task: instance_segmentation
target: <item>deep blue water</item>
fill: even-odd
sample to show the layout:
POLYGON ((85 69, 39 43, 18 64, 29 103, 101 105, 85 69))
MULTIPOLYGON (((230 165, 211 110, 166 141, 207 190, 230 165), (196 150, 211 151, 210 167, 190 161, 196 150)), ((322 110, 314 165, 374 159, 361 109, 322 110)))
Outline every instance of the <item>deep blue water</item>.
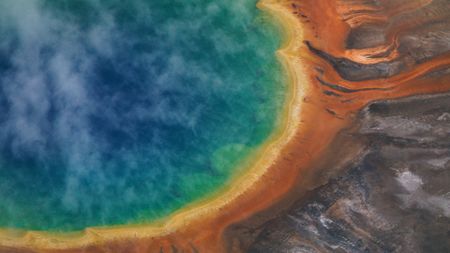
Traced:
POLYGON ((282 108, 285 89, 281 72, 274 53, 280 43, 280 36, 268 17, 256 9, 256 1, 182 0, 165 1, 151 0, 2 0, 0 4, 0 129, 0 226, 27 229, 69 231, 92 226, 143 223, 165 216, 187 204, 219 190, 238 168, 238 163, 267 139, 277 123, 277 116, 282 108))

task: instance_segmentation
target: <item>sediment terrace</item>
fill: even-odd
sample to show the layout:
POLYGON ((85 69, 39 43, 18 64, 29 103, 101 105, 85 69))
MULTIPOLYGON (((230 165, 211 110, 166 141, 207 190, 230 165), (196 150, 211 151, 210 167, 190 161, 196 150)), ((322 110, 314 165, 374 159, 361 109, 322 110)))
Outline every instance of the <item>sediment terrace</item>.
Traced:
POLYGON ((450 89, 450 1, 302 1, 277 1, 299 19, 305 31, 305 46, 299 55, 306 61, 309 84, 317 95, 310 103, 320 104, 319 108, 344 121, 349 121, 349 125, 342 129, 324 153, 307 169, 310 173, 302 175, 285 199, 272 207, 228 228, 226 235, 229 243, 240 241, 240 251, 245 252, 344 252, 446 252, 449 248, 447 229, 450 224, 448 190, 449 157, 447 117, 449 96, 444 93, 450 89))

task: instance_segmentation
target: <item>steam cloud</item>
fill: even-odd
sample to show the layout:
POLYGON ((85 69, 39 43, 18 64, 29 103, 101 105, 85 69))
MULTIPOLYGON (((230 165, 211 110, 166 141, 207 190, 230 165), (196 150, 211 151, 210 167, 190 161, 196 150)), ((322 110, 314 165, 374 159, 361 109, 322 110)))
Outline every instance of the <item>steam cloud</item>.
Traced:
MULTIPOLYGON (((196 42, 179 35, 185 33, 198 35, 198 39, 210 44, 218 55, 212 55, 219 64, 254 46, 255 41, 239 38, 219 29, 211 34, 203 34, 204 27, 215 16, 222 15, 225 9, 233 13, 231 21, 245 32, 252 17, 248 13, 255 3, 242 0, 223 3, 210 2, 206 8, 193 5, 180 17, 167 19, 156 29, 150 30, 145 36, 149 48, 118 23, 118 10, 111 7, 121 2, 113 0, 109 1, 93 0, 77 2, 88 6, 89 13, 81 18, 72 15, 70 10, 52 6, 53 1, 35 0, 2 0, 0 4, 0 125, 0 149, 17 160, 24 161, 31 159, 38 162, 40 166, 53 168, 47 164, 56 159, 61 160, 64 175, 60 191, 49 191, 46 201, 58 200, 63 209, 73 212, 90 210, 101 195, 113 186, 109 178, 121 173, 123 180, 114 182, 124 189, 123 197, 131 204, 138 200, 136 185, 128 185, 126 173, 137 173, 139 165, 134 159, 136 153, 145 152, 153 163, 165 168, 164 175, 155 172, 154 178, 141 183, 150 190, 156 181, 170 189, 174 182, 172 176, 176 166, 164 152, 173 152, 157 147, 163 147, 168 134, 160 128, 152 128, 145 122, 150 122, 154 125, 184 129, 194 136, 198 136, 200 118, 210 114, 207 101, 218 94, 238 94, 242 85, 235 82, 234 72, 220 72, 213 66, 186 57, 185 49, 200 55, 202 49, 196 42), (112 150, 120 151, 123 163, 130 169, 124 171, 119 169, 99 170, 100 167, 117 166, 109 163, 112 150), (154 149, 142 151, 133 144, 143 138, 149 141, 154 149), (143 46, 142 52, 131 61, 128 52, 143 46), (111 141, 111 136, 118 136, 118 142, 111 141)), ((150 1, 127 1, 127 7, 133 14, 137 22, 145 23, 147 19, 158 18, 150 1)), ((13 194, 4 200, 11 212, 17 212, 13 194)), ((239 125, 244 123, 224 115, 213 120, 219 123, 227 121, 239 125)), ((18 187, 10 182, 0 186, 0 193, 10 192, 12 187, 18 187)), ((254 49, 256 57, 266 57, 264 49, 254 49)), ((224 96, 223 105, 230 103, 224 96)), ((62 6, 72 1, 60 1, 62 6)))

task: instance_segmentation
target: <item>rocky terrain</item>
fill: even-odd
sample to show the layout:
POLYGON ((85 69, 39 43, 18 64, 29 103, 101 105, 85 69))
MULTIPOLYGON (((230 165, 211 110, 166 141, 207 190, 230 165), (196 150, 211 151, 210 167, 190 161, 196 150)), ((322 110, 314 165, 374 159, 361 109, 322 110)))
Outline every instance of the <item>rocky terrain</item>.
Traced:
POLYGON ((398 100, 375 102, 366 107, 358 117, 359 129, 353 133, 344 133, 365 141, 364 154, 347 166, 342 174, 309 193, 279 217, 267 223, 257 237, 248 252, 397 252, 450 252, 450 93, 445 95, 423 96, 398 100))
MULTIPOLYGON (((320 165, 308 167, 313 172, 299 179, 296 187, 283 199, 269 209, 230 227, 226 234, 232 253, 238 248, 243 252, 356 252, 450 252, 450 93, 450 57, 450 0, 310 0, 275 1, 284 6, 299 20, 305 30, 304 44, 306 51, 299 47, 298 55, 307 62, 312 87, 322 94, 307 101, 336 118, 350 122, 335 139, 327 152, 317 161, 320 165)), ((319 126, 329 124, 330 118, 315 124, 319 126)))

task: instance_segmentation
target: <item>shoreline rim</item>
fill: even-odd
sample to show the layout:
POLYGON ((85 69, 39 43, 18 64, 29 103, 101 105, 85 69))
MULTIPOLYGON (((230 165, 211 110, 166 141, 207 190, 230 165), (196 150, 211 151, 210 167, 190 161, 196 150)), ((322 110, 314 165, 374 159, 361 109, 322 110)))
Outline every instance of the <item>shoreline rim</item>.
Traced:
POLYGON ((282 46, 275 52, 287 81, 286 98, 276 127, 264 143, 244 160, 237 173, 233 173, 226 186, 210 196, 188 204, 165 218, 145 224, 138 224, 118 226, 92 227, 76 232, 53 232, 16 229, 0 228, 0 246, 16 248, 18 247, 25 248, 47 250, 60 250, 77 248, 102 242, 113 241, 117 239, 132 238, 163 237, 192 224, 206 216, 210 219, 214 219, 214 213, 219 212, 220 209, 232 206, 234 201, 251 189, 253 185, 259 183, 271 166, 275 166, 277 160, 282 156, 281 152, 293 138, 299 128, 301 107, 301 101, 308 91, 307 82, 301 83, 306 79, 302 74, 303 70, 301 60, 293 58, 292 53, 301 46, 303 34, 301 25, 278 0, 259 0, 256 7, 268 14, 274 21, 276 26, 280 27, 282 46))

